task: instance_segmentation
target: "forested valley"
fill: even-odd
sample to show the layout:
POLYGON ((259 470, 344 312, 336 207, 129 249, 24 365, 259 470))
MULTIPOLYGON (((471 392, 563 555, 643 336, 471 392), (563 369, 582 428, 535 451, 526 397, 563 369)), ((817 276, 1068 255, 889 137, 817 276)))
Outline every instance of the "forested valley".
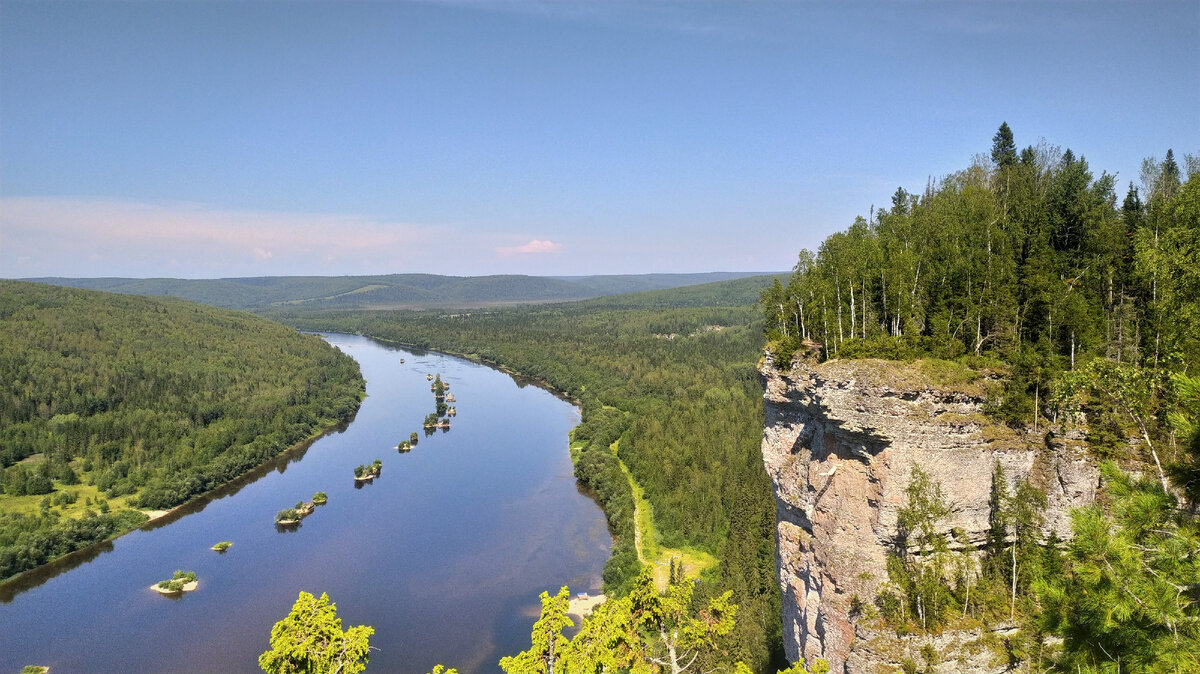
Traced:
POLYGON ((1016 618, 1021 633, 1005 642, 1011 666, 1030 671, 1186 672, 1200 669, 1200 332, 1200 157, 1145 159, 1139 182, 1121 189, 1113 175, 1094 172, 1083 156, 1042 143, 1018 151, 1012 130, 1003 123, 993 138, 991 153, 916 194, 898 188, 889 208, 875 210, 825 241, 816 252, 802 251, 791 279, 773 284, 761 297, 769 348, 783 364, 798 353, 805 358, 941 359, 1002 376, 987 400, 987 414, 1049 447, 1056 434, 1083 432, 1091 459, 1102 464, 1103 485, 1097 505, 1072 512, 1074 538, 1067 543, 1041 537, 1045 493, 1026 481, 1010 486, 998 464, 992 477, 991 532, 977 568, 956 540, 937 528, 949 512, 939 487, 915 468, 900 519, 902 534, 888 563, 889 588, 863 602, 860 611, 901 633, 934 633, 975 616, 994 623, 1016 618))
POLYGON ((604 572, 605 590, 621 596, 638 587, 641 568, 634 547, 634 496, 617 460, 619 456, 651 504, 661 544, 673 547, 691 547, 717 556, 719 564, 704 574, 689 605, 703 606, 732 590, 730 602, 738 606, 736 625, 722 638, 721 647, 707 650, 708 665, 743 661, 759 672, 781 663, 781 633, 774 544, 774 499, 761 461, 762 397, 756 365, 762 354, 762 323, 754 301, 770 276, 555 305, 532 306, 454 314, 433 312, 274 312, 270 316, 301 328, 353 332, 472 357, 543 381, 582 403, 582 421, 572 435, 576 474, 602 504, 617 542, 604 572))
POLYGON ((319 339, 252 315, 207 307, 180 300, 145 298, 3 280, 0 284, 0 466, 4 470, 0 501, 0 580, 84 546, 126 531, 147 520, 141 509, 168 509, 227 482, 287 448, 353 415, 365 388, 356 362, 319 339))
MULTIPOLYGON (((990 154, 915 193, 897 189, 888 208, 874 210, 799 258, 791 277, 760 277, 565 303, 467 310, 363 311, 282 305, 259 309, 265 317, 299 329, 345 332, 465 356, 541 382, 580 402, 583 419, 570 438, 576 476, 603 507, 616 543, 602 578, 611 602, 596 615, 619 626, 654 614, 704 632, 695 669, 733 668, 739 661, 762 673, 783 665, 773 497, 760 452, 764 408, 758 372, 764 339, 777 364, 793 358, 926 360, 938 367, 987 374, 989 418, 1049 446, 1056 433, 1081 432, 1104 478, 1098 503, 1072 514, 1074 537, 1066 542, 1040 536, 1045 497, 1029 482, 1010 483, 998 467, 993 477, 991 533, 983 549, 970 551, 938 527, 949 511, 938 486, 914 468, 884 590, 855 607, 863 618, 901 634, 936 634, 967 620, 1018 625, 1001 647, 1012 668, 1045 671, 1193 671, 1200 666, 1200 381, 1200 159, 1146 159, 1137 186, 1092 170, 1083 156, 1042 143, 1019 150, 1006 123, 995 134, 990 154), (655 544, 712 555, 719 561, 693 586, 676 575, 662 594, 635 550, 635 505, 641 497, 652 507, 655 544)), ((354 362, 319 341, 263 319, 180 303, 4 282, 0 287, 3 478, 0 578, 139 523, 145 516, 129 508, 168 508, 221 483, 356 409, 363 385, 354 362)), ((567 596, 550 589, 532 639, 560 645, 567 596)), ((505 659, 511 672, 538 668, 532 651, 505 659)))

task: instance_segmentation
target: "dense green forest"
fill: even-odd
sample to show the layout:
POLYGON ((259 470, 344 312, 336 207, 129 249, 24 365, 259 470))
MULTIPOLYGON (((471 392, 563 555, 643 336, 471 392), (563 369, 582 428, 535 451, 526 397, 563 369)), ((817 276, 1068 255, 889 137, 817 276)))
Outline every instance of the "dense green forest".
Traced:
POLYGON ((308 308, 384 308, 473 307, 524 302, 561 301, 648 290, 672 288, 752 276, 747 273, 714 272, 689 274, 650 274, 561 277, 541 277, 518 275, 463 277, 428 274, 397 274, 362 276, 319 277, 299 276, 212 279, 52 278, 25 279, 57 285, 129 294, 179 297, 219 307, 260 310, 278 306, 300 306, 308 308))
POLYGON ((1200 319, 1200 270, 1196 267, 1197 243, 1196 220, 1200 215, 1200 160, 1189 156, 1186 183, 1171 150, 1163 161, 1145 160, 1140 189, 1131 184, 1120 199, 1114 175, 1095 175, 1084 157, 1044 145, 1017 150, 1006 124, 996 134, 991 156, 914 194, 898 188, 889 209, 873 210, 870 219, 859 217, 847 230, 830 236, 815 253, 802 251, 789 284, 776 286, 764 298, 770 336, 779 351, 794 351, 801 339, 820 341, 828 356, 928 354, 952 358, 966 353, 998 355, 1019 368, 1017 384, 1027 384, 1031 395, 1036 382, 1096 354, 1122 362, 1179 370, 1200 359, 1195 323, 1200 319))
POLYGON ((581 401, 584 418, 571 437, 577 475, 603 505, 617 543, 603 576, 607 591, 623 595, 635 587, 640 569, 633 545, 633 495, 611 447, 617 442, 619 455, 651 503, 662 544, 674 547, 691 546, 718 556, 720 563, 698 587, 696 600, 700 605, 730 589, 739 608, 737 624, 726 637, 724 661, 743 660, 761 672, 782 653, 778 582, 775 569, 774 501, 760 454, 763 408, 756 364, 761 355, 762 325, 753 303, 771 276, 561 304, 517 307, 465 314, 425 312, 273 313, 274 317, 302 328, 360 332, 380 338, 471 356, 539 379, 581 401))
POLYGON ((784 363, 799 350, 824 358, 873 357, 903 359, 932 356, 1003 372, 1006 381, 988 400, 987 413, 1049 446, 1055 435, 1082 429, 1095 460, 1103 462, 1103 492, 1098 504, 1072 513, 1074 538, 1068 543, 1041 539, 1045 495, 1025 480, 1011 485, 996 464, 991 502, 991 534, 980 559, 954 552, 954 538, 937 532, 949 511, 938 486, 915 467, 889 567, 889 585, 861 613, 874 613, 899 632, 935 632, 957 621, 1015 619, 1022 630, 1003 645, 1013 666, 1042 671, 1184 672, 1200 670, 1200 378, 1200 159, 1188 156, 1182 169, 1172 153, 1144 162, 1138 187, 1130 184, 1119 198, 1115 176, 1094 173, 1083 156, 1044 145, 1019 150, 1006 123, 995 134, 990 154, 915 195, 899 188, 889 209, 875 210, 825 241, 816 253, 802 251, 791 279, 768 288, 761 297, 769 346, 784 363), (1053 646, 1051 636, 1062 636, 1062 649, 1053 646))
POLYGON ((3 492, 0 496, 0 579, 26 570, 86 544, 115 535, 145 521, 145 514, 125 508, 167 509, 226 482, 325 427, 350 417, 359 405, 364 385, 356 362, 319 339, 257 317, 176 300, 133 297, 30 283, 0 281, 0 464, 3 492))

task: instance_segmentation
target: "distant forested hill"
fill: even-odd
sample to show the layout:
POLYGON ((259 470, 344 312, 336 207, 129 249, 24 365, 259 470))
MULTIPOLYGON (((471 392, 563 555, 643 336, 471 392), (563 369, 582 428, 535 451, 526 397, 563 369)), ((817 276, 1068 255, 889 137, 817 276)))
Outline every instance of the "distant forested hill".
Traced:
POLYGON ((325 277, 305 276, 236 278, 220 279, 44 278, 26 279, 35 282, 128 294, 172 296, 220 307, 258 310, 283 306, 300 306, 308 308, 388 308, 475 307, 502 304, 575 300, 619 293, 670 288, 747 277, 756 273, 714 272, 693 274, 657 274, 563 277, 544 277, 517 275, 465 277, 418 274, 325 277))
POLYGON ((0 579, 139 524, 146 516, 123 507, 166 509, 226 482, 321 429, 349 417, 357 408, 364 385, 356 362, 319 339, 254 316, 174 299, 134 297, 14 281, 0 281, 0 468, 4 469, 0 499, 0 579))

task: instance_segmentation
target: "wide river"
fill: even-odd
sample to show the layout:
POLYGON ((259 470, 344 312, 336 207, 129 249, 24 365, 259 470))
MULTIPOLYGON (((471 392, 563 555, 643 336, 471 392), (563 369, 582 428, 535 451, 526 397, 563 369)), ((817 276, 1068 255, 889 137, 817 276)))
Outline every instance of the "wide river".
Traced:
POLYGON ((466 672, 494 672, 500 657, 527 648, 540 592, 569 584, 572 592, 597 591, 611 542, 600 508, 576 488, 568 453, 567 432, 580 420, 576 408, 546 391, 487 367, 446 355, 395 348, 355 335, 326 335, 327 340, 360 362, 369 395, 351 423, 189 508, 161 521, 0 587, 0 672, 19 672, 24 664, 49 665, 54 674, 81 672, 254 672, 259 654, 268 648, 271 626, 287 614, 300 591, 329 594, 345 627, 365 623, 375 628, 369 671, 423 673, 439 662, 466 672), (452 428, 426 437, 420 425, 435 404, 426 373, 440 373, 458 402, 452 428), (328 492, 329 501, 293 530, 276 529, 273 515, 318 491, 328 492), (199 589, 172 600, 148 588, 179 569, 197 572, 199 589), (383 461, 382 476, 363 486, 353 482, 353 468, 377 458, 383 461), (407 455, 392 449, 415 430, 420 443, 407 455), (234 542, 224 555, 208 549, 222 539, 234 542))

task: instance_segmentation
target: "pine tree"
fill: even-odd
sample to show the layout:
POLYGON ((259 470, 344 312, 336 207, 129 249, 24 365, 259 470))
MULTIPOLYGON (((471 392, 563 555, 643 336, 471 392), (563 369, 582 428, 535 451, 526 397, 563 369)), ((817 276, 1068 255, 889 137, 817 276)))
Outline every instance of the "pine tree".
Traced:
POLYGON ((1066 574, 1048 575, 1034 584, 1045 610, 1043 627, 1064 635, 1063 671, 1098 672, 1194 672, 1200 670, 1200 609, 1197 605, 1196 588, 1200 586, 1200 531, 1194 518, 1177 510, 1173 499, 1153 480, 1135 479, 1109 463, 1102 469, 1113 504, 1109 515, 1096 506, 1077 510, 1072 515, 1074 537, 1068 547, 1066 574))

